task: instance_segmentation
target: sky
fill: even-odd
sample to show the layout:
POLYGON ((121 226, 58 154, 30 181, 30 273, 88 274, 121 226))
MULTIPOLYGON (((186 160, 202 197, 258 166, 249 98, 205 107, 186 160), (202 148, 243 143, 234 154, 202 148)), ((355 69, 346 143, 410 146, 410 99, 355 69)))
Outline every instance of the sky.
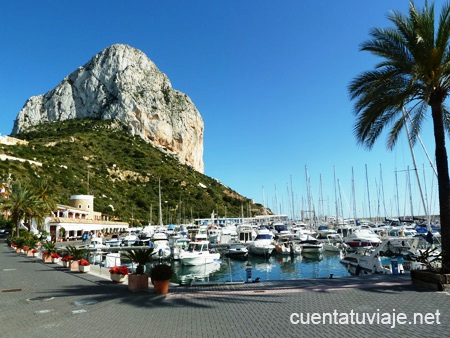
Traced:
MULTIPOLYGON (((379 60, 370 54, 359 50, 360 44, 368 39, 371 28, 392 26, 386 16, 392 9, 407 14, 409 1, 378 0, 374 1, 295 0, 271 1, 262 0, 122 1, 115 0, 77 1, 20 0, 3 2, 0 6, 0 135, 10 135, 16 117, 29 97, 46 93, 55 87, 68 75, 106 47, 116 43, 127 44, 144 52, 171 81, 173 88, 187 94, 195 104, 204 121, 204 173, 277 213, 307 217, 312 209, 318 215, 353 217, 388 217, 424 214, 423 199, 432 215, 438 211, 436 180, 426 154, 434 160, 434 141, 430 115, 421 135, 426 151, 419 144, 414 150, 423 200, 420 191, 405 133, 392 152, 386 149, 386 136, 382 135, 370 151, 357 144, 353 131, 356 118, 348 92, 349 82, 362 72, 373 69, 379 60)), ((437 12, 442 7, 443 1, 436 1, 437 12)), ((219 205, 216 213, 223 216, 224 210, 219 205)), ((417 1, 420 8, 425 1, 417 1)))

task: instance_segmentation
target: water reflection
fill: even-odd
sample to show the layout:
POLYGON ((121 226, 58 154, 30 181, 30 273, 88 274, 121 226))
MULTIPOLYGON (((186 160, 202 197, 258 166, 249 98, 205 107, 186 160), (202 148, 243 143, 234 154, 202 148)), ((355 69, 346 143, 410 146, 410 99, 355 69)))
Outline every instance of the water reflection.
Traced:
POLYGON ((250 263, 252 270, 252 280, 258 278, 262 281, 269 280, 283 280, 307 278, 328 278, 332 273, 335 277, 344 276, 349 276, 348 272, 339 262, 340 258, 338 254, 325 252, 321 255, 313 254, 305 254, 294 256, 289 256, 273 255, 269 257, 249 256, 247 261, 232 259, 222 256, 220 263, 215 263, 197 266, 182 266, 179 261, 173 263, 175 274, 172 281, 176 283, 189 283, 192 279, 205 281, 224 282, 242 282, 246 280, 246 272, 247 264, 250 263))

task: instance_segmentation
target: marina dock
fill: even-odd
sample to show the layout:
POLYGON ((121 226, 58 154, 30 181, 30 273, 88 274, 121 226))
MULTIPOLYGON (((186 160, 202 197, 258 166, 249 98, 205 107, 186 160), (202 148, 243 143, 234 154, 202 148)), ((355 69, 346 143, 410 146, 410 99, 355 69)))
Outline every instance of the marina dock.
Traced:
POLYGON ((154 294, 151 285, 147 292, 135 293, 128 291, 127 286, 113 283, 109 280, 107 269, 93 266, 90 273, 70 272, 56 264, 45 264, 39 259, 16 254, 4 243, 0 243, 0 262, 1 314, 0 337, 189 337, 349 337, 446 337, 450 331, 450 317, 449 313, 450 295, 444 292, 434 292, 412 286, 409 274, 296 280, 207 286, 181 286, 171 285, 169 295, 163 296, 154 294), (356 323, 355 319, 363 320, 363 316, 376 322, 356 323), (398 323, 404 316, 408 320, 404 323, 398 323), (309 318, 309 324, 299 320, 309 318), (334 316, 339 322, 332 322, 334 316), (422 322, 412 322, 421 318, 422 322))

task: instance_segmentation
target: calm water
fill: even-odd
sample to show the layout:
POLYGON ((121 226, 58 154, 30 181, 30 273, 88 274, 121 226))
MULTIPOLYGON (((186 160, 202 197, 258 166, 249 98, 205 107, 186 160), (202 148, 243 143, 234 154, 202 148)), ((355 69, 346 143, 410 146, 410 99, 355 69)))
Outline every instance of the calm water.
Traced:
POLYGON ((248 261, 239 260, 222 257, 220 262, 193 267, 183 266, 178 262, 174 262, 173 265, 175 272, 172 282, 180 283, 187 283, 195 277, 195 280, 222 282, 230 281, 237 282, 246 280, 246 273, 247 263, 250 262, 252 270, 252 279, 260 278, 260 281, 277 280, 286 280, 308 278, 328 278, 331 273, 334 277, 351 276, 348 272, 339 262, 340 258, 338 254, 326 252, 320 256, 315 255, 307 256, 304 254, 292 257, 286 256, 274 255, 268 258, 253 256, 249 256, 248 261))

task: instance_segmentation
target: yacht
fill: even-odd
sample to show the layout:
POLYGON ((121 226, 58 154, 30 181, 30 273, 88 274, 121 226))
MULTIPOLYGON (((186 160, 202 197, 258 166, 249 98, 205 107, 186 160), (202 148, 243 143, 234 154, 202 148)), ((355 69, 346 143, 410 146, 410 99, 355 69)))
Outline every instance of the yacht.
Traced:
POLYGON ((423 264, 413 260, 417 254, 419 238, 404 237, 402 238, 388 238, 383 240, 381 244, 376 247, 366 248, 364 252, 360 253, 355 252, 346 254, 339 262, 353 275, 386 274, 401 274, 408 270, 417 269, 423 269, 423 264))
POLYGON ((190 242, 187 250, 180 252, 180 255, 179 255, 182 265, 196 265, 207 264, 212 263, 220 258, 220 254, 209 251, 209 241, 205 240, 201 240, 203 241, 190 242))
POLYGON ((277 241, 276 245, 276 249, 275 249, 278 254, 287 255, 297 255, 301 254, 302 250, 302 248, 298 241, 295 241, 295 235, 293 234, 280 234, 277 241))
POLYGON ((344 238, 344 242, 348 245, 353 248, 358 247, 370 247, 377 246, 381 244, 381 240, 379 236, 375 234, 372 230, 368 229, 356 229, 348 236, 344 238))
POLYGON ((248 250, 246 246, 240 243, 230 243, 224 250, 224 255, 229 258, 240 259, 247 259, 248 257, 248 250))
POLYGON ((256 238, 253 242, 248 243, 248 247, 249 253, 262 256, 269 256, 274 251, 275 247, 273 237, 273 233, 268 230, 269 229, 264 229, 266 228, 258 230, 256 238))
POLYGON ((152 256, 156 259, 166 259, 170 258, 171 254, 171 250, 169 244, 168 238, 166 234, 162 232, 157 232, 153 235, 152 239, 154 250, 153 252, 156 253, 152 256))

